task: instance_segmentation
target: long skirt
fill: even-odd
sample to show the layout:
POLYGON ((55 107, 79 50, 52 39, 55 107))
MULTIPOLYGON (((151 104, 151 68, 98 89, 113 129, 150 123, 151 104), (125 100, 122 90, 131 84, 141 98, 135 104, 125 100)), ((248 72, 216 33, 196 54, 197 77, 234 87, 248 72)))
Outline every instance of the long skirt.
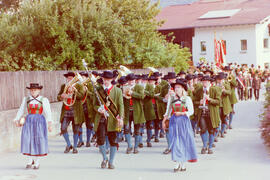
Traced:
POLYGON ((48 153, 48 143, 47 126, 46 121, 44 116, 39 114, 28 114, 24 125, 22 129, 21 140, 21 153, 25 155, 32 156, 46 156, 48 153))
POLYGON ((171 141, 170 149, 171 149, 172 160, 178 162, 196 162, 197 160, 197 154, 195 145, 193 129, 189 119, 187 116, 177 116, 173 115, 170 119, 169 128, 169 134, 171 141))

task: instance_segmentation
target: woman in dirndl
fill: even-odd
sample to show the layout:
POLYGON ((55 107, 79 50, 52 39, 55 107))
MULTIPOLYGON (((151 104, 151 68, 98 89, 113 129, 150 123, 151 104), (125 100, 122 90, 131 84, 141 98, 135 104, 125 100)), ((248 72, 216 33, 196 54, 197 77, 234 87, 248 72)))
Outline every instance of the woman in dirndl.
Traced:
POLYGON ((51 111, 50 104, 47 98, 39 95, 42 88, 38 83, 30 83, 30 87, 26 88, 30 90, 30 94, 28 97, 24 97, 21 105, 17 113, 17 115, 14 121, 17 126, 22 126, 21 141, 21 154, 29 156, 28 162, 26 166, 27 170, 33 167, 33 169, 39 169, 40 166, 39 161, 39 157, 47 156, 48 152, 48 135, 46 118, 48 122, 48 128, 51 133, 52 126, 51 111), (28 113, 26 116, 24 122, 23 117, 26 108, 28 113), (44 114, 46 117, 45 119, 44 114))
POLYGON ((163 127, 165 130, 165 122, 170 116, 169 127, 169 134, 171 141, 170 147, 171 151, 172 159, 175 163, 174 172, 182 171, 186 171, 185 162, 197 162, 197 154, 195 144, 194 135, 191 123, 189 117, 194 113, 192 100, 186 93, 187 89, 187 85, 184 79, 177 79, 176 82, 172 84, 175 93, 170 96, 168 101, 166 113, 165 112, 163 123, 163 127))

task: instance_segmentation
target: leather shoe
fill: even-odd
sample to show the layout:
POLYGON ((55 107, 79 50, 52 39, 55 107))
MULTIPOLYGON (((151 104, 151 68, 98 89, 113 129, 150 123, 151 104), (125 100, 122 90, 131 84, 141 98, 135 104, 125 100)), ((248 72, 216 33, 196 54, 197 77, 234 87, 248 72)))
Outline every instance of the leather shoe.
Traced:
POLYGON ((138 148, 134 148, 134 152, 132 153, 137 154, 139 153, 138 148))
POLYGON ((174 168, 174 171, 175 173, 180 171, 181 169, 180 165, 179 164, 178 168, 174 168))
POLYGON ((138 146, 139 148, 143 148, 143 144, 141 142, 138 146))
POLYGON ((86 145, 86 147, 91 147, 91 146, 90 142, 87 142, 86 145))
POLYGON ((154 142, 159 142, 159 138, 158 140, 156 137, 154 142))
POLYGON ((108 161, 109 160, 103 160, 101 164, 101 168, 103 169, 106 168, 108 161))
POLYGON ((181 168, 180 172, 181 171, 186 171, 186 168, 181 168))
POLYGON ((164 154, 168 154, 172 151, 169 149, 164 149, 166 150, 162 153, 164 154))
POLYGON ((76 154, 78 153, 78 150, 75 148, 73 148, 73 152, 71 153, 76 154))
POLYGON ((79 142, 77 146, 79 148, 83 146, 84 144, 84 142, 79 142))
POLYGON ((35 164, 33 169, 38 170, 40 166, 40 164, 36 165, 35 164))
POLYGON ((147 144, 147 147, 152 147, 152 145, 149 141, 147 144))
POLYGON ((132 152, 132 148, 127 148, 126 153, 126 154, 130 154, 132 152))
POLYGON ((26 169, 28 169, 32 168, 32 165, 34 165, 34 161, 32 161, 32 164, 28 164, 26 165, 26 169))
POLYGON ((207 148, 202 148, 201 150, 201 154, 206 154, 207 148))
POLYGON ((65 153, 69 153, 71 149, 73 149, 72 145, 70 146, 66 146, 66 148, 64 152, 65 153))
POLYGON ((115 166, 113 164, 109 164, 108 167, 108 169, 115 169, 115 166))

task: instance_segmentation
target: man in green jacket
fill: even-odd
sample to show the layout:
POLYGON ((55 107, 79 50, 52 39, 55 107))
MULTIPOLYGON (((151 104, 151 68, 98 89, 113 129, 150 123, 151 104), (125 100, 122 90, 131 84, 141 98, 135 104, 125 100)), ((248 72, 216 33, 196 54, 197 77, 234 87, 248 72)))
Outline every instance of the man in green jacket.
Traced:
POLYGON ((129 85, 131 90, 130 91, 129 93, 131 97, 130 100, 129 117, 129 121, 131 121, 133 120, 134 127, 135 143, 134 148, 134 152, 132 153, 136 154, 139 153, 138 148, 140 141, 140 129, 142 125, 142 124, 146 122, 143 109, 144 89, 144 87, 143 86, 139 84, 135 84, 136 76, 132 73, 127 75, 128 85, 129 85))
POLYGON ((144 113, 146 121, 147 139, 147 147, 152 147, 151 141, 152 135, 152 125, 153 121, 157 119, 154 106, 155 106, 155 98, 154 100, 155 93, 154 88, 155 90, 155 83, 157 79, 156 77, 152 75, 153 76, 148 77, 148 83, 147 83, 144 91, 145 97, 143 101, 144 105, 144 113))
POLYGON ((216 87, 210 85, 212 80, 209 75, 202 77, 202 86, 198 87, 194 93, 195 97, 196 96, 201 98, 196 99, 197 102, 198 100, 200 105, 199 108, 198 118, 199 120, 199 125, 201 130, 200 132, 203 144, 203 147, 201 151, 201 154, 205 154, 208 148, 208 154, 212 154, 213 152, 212 148, 213 146, 215 129, 218 128, 220 121, 219 110, 220 98, 221 94, 219 92, 216 87), (209 142, 209 147, 208 145, 209 142))
MULTIPOLYGON (((93 128, 93 124, 95 115, 95 113, 93 105, 93 98, 94 94, 92 85, 89 81, 88 83, 85 83, 84 86, 85 93, 84 97, 82 101, 84 114, 85 116, 86 134, 86 147, 91 147, 90 140, 93 128)), ((82 124, 80 125, 79 134, 79 139, 78 148, 84 145, 83 138, 83 133, 82 124)), ((89 77, 87 72, 80 72, 81 77, 82 75, 83 80, 85 80, 89 77)))
MULTIPOLYGON (((162 85, 160 94, 159 98, 162 99, 163 106, 165 111, 161 113, 164 115, 166 111, 167 106, 167 102, 169 97, 173 91, 173 90, 170 84, 175 83, 177 77, 176 76, 175 72, 167 72, 169 73, 165 76, 167 81, 162 85)), ((168 146, 163 153, 164 154, 168 154, 172 151, 169 149, 170 145, 170 141, 169 132, 170 131, 166 130, 166 138, 168 146)))
POLYGON ((59 92, 57 98, 60 101, 64 101, 68 104, 74 102, 74 104, 70 106, 67 105, 63 103, 60 117, 61 127, 61 133, 59 134, 63 135, 67 145, 65 150, 64 153, 68 153, 72 148, 73 150, 73 154, 78 153, 77 148, 78 138, 79 128, 81 124, 85 121, 85 115, 84 117, 83 107, 81 102, 84 96, 84 93, 83 86, 78 83, 76 83, 74 87, 70 85, 67 90, 66 88, 65 88, 74 77, 75 75, 72 71, 67 73, 63 75, 67 78, 67 84, 62 84, 59 92), (67 131, 67 129, 70 123, 72 123, 73 135, 73 148, 72 146, 69 139, 69 135, 67 131))
POLYGON ((234 106, 238 101, 236 96, 235 89, 237 88, 238 84, 236 78, 232 73, 232 68, 231 70, 229 66, 225 66, 224 69, 225 73, 229 74, 228 75, 227 81, 229 82, 231 89, 230 100, 232 108, 232 112, 229 115, 229 129, 232 129, 232 124, 231 126, 232 122, 233 116, 235 114, 234 110, 234 106))
POLYGON ((221 137, 224 138, 225 136, 225 131, 227 127, 227 122, 229 115, 232 111, 230 99, 231 92, 231 88, 230 84, 226 81, 223 80, 227 77, 226 76, 224 72, 220 72, 217 76, 217 86, 221 87, 222 91, 221 99, 220 110, 220 116, 222 124, 221 125, 221 137))
POLYGON ((128 82, 126 77, 124 76, 122 76, 118 81, 119 86, 122 91, 123 95, 124 113, 124 135, 128 146, 126 150, 126 154, 130 154, 132 152, 133 148, 131 142, 131 134, 130 127, 131 125, 129 120, 130 106, 130 101, 129 97, 125 96, 125 89, 130 87, 127 87, 127 82, 128 82))
POLYGON ((119 114, 115 117, 109 112, 107 106, 109 106, 108 101, 104 104, 100 104, 96 96, 94 100, 94 108, 96 112, 94 128, 97 135, 97 142, 98 146, 103 158, 101 165, 102 169, 106 168, 107 164, 109 169, 114 169, 115 167, 113 164, 118 144, 117 138, 117 134, 121 129, 123 125, 124 109, 123 101, 123 97, 121 89, 117 87, 112 85, 111 82, 113 81, 114 75, 111 71, 105 71, 100 75, 103 80, 103 85, 96 86, 96 90, 100 92, 104 92, 106 96, 109 96, 115 105, 117 109, 119 114), (105 146, 106 136, 107 134, 110 145, 110 150, 109 161, 106 153, 106 148, 105 146))

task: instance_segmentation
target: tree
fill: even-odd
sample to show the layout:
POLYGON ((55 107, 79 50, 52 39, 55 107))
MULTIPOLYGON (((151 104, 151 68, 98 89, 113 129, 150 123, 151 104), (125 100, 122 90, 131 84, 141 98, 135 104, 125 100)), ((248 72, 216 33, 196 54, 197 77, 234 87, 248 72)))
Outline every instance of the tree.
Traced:
POLYGON ((0 15, 1 20, 0 25, 1 30, 0 35, 0 70, 16 71, 17 70, 49 70, 72 69, 83 69, 81 60, 84 59, 88 62, 90 68, 95 69, 109 69, 118 68, 120 64, 128 65, 139 68, 150 66, 157 67, 164 67, 173 66, 177 69, 186 69, 188 66, 186 62, 191 56, 187 49, 181 49, 178 45, 166 41, 164 36, 157 32, 157 28, 163 23, 155 20, 156 15, 159 13, 158 4, 151 4, 149 0, 53 0, 45 0, 39 1, 25 0, 20 5, 17 11, 11 11, 5 12, 0 15))

